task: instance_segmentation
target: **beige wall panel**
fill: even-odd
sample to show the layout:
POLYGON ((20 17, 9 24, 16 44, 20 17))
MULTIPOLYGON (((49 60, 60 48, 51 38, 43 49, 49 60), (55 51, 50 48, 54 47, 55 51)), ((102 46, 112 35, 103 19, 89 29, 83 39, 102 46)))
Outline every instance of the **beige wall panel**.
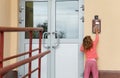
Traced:
MULTIPOLYGON (((0 3, 0 26, 15 27, 19 26, 18 25, 18 0, 1 0, 0 3)), ((17 33, 5 33, 5 39, 4 43, 5 41, 4 50, 4 57, 7 57, 11 55, 15 55, 16 54, 18 50, 17 49, 17 33)), ((8 62, 5 62, 5 65, 8 65, 9 64, 9 60, 8 62)), ((11 63, 16 61, 16 59, 10 61, 11 63)))
POLYGON ((120 0, 113 0, 115 1, 111 0, 85 0, 85 23, 84 30, 85 28, 84 32, 85 34, 83 35, 88 35, 88 34, 92 36, 94 39, 94 34, 92 34, 91 30, 92 32, 91 26, 92 28, 92 22, 91 22, 94 17, 94 15, 98 14, 102 22, 101 24, 102 24, 101 30, 100 39, 98 47, 99 60, 98 61, 98 66, 100 70, 120 70, 120 61, 119 63, 120 55, 120 34, 119 36, 120 30, 119 31, 120 27, 120 7, 119 9, 120 5, 120 0))
MULTIPOLYGON (((18 0, 11 0, 11 27, 18 27, 18 0)), ((17 48, 18 44, 17 45, 18 41, 17 38, 18 40, 18 33, 14 32, 12 33, 11 34, 11 39, 10 43, 11 41, 10 46, 11 44, 10 48, 11 56, 14 55, 16 55, 18 52, 18 46, 17 48)), ((13 59, 15 60, 11 60, 11 63, 13 63, 17 61, 17 59, 13 59)))
MULTIPOLYGON (((11 15, 10 10, 10 0, 1 0, 0 3, 0 26, 10 26, 10 13, 11 15)), ((6 57, 10 55, 10 39, 11 41, 10 37, 10 33, 5 33, 4 44, 4 57, 6 57)), ((7 65, 9 64, 9 60, 8 62, 4 62, 6 66, 7 65)))

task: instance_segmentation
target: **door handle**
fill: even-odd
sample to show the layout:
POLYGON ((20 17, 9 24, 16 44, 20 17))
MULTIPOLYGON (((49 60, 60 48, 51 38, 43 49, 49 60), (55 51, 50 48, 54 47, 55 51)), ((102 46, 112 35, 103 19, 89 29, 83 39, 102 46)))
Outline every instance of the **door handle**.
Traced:
POLYGON ((49 45, 45 43, 45 39, 49 36, 47 35, 50 35, 50 32, 44 32, 42 37, 43 41, 43 47, 49 49, 51 47, 49 45))
POLYGON ((53 34, 57 40, 57 44, 56 42, 52 47, 53 49, 54 47, 54 49, 58 47, 60 43, 60 39, 59 34, 58 32, 52 32, 52 36, 53 34))

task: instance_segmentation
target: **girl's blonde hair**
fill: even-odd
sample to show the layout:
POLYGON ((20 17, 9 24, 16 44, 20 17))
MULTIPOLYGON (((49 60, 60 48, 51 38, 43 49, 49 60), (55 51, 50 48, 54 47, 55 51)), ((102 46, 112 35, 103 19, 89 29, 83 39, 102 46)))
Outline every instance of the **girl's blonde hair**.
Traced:
POLYGON ((83 44, 84 50, 90 50, 91 49, 93 45, 93 41, 90 36, 85 36, 83 40, 83 44))

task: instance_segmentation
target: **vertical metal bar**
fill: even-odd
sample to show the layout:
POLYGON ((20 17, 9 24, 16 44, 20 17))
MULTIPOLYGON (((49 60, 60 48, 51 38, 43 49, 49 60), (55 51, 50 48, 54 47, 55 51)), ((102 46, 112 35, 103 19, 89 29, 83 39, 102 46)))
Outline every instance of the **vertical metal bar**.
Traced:
MULTIPOLYGON (((38 61, 38 78, 41 78, 41 58, 39 58, 38 61)), ((43 32, 39 31, 39 49, 40 47, 39 53, 41 53, 41 49, 42 41, 41 42, 42 38, 42 33, 43 32)))
MULTIPOLYGON (((30 50, 29 57, 33 56, 32 55, 32 31, 30 31, 29 34, 29 52, 30 50)), ((31 74, 32 68, 31 69, 32 64, 33 63, 29 62, 29 66, 28 73, 28 75, 29 73, 28 78, 31 78, 31 74)))
MULTIPOLYGON (((0 68, 3 68, 3 62, 2 59, 3 61, 3 57, 4 45, 4 32, 0 32, 0 68)), ((0 78, 2 78, 2 75, 0 75, 0 78)))

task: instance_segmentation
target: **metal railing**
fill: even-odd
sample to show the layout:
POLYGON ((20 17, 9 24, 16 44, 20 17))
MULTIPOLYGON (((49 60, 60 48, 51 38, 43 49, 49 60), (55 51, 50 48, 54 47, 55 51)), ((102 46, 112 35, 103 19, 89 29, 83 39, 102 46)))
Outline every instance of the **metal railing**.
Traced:
POLYGON ((43 52, 41 52, 41 48, 42 36, 43 28, 37 28, 27 27, 23 28, 11 27, 0 27, 0 78, 3 78, 4 75, 11 70, 16 68, 27 63, 28 63, 28 73, 21 78, 25 78, 26 77, 31 78, 31 74, 36 71, 38 70, 38 78, 41 78, 41 58, 51 52, 50 51, 50 50, 43 52), (29 51, 27 52, 23 52, 20 54, 19 54, 5 58, 4 57, 4 47, 5 49, 4 44, 4 33, 6 32, 28 32, 29 34, 29 51), (32 44, 33 40, 32 42, 33 37, 32 35, 33 31, 38 31, 39 33, 39 43, 38 41, 39 45, 38 48, 32 50, 32 44), (29 57, 23 60, 19 61, 15 63, 4 67, 3 62, 16 58, 20 57, 21 56, 27 55, 28 53, 29 55, 29 57), (33 70, 32 71, 31 62, 34 60, 36 60, 34 59, 38 59, 38 67, 33 70), (32 52, 34 52, 38 50, 39 52, 39 54, 32 56, 32 52))

